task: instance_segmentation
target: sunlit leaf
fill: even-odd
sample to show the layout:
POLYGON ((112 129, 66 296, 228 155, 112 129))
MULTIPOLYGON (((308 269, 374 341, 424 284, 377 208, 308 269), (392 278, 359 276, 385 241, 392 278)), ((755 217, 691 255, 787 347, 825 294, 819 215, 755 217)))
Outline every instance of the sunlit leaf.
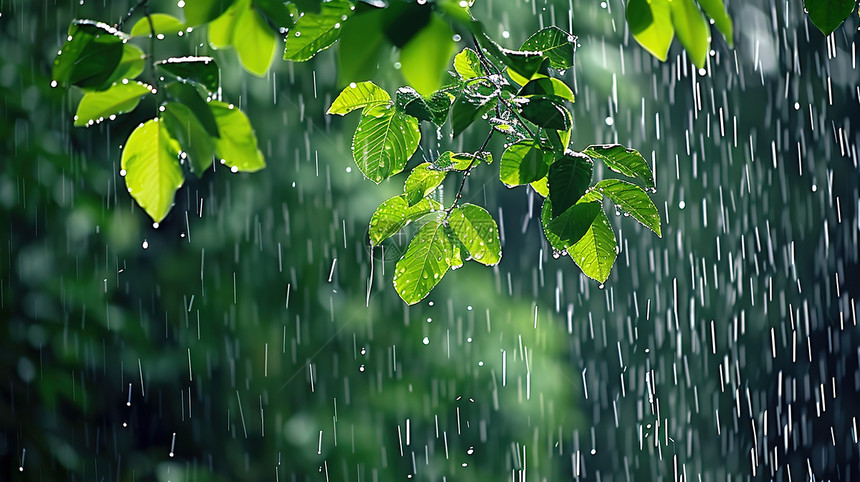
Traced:
POLYGON ((602 283, 608 278, 617 255, 617 241, 608 220, 602 210, 598 210, 597 216, 584 236, 568 250, 569 255, 586 275, 602 283))
POLYGON ((68 33, 69 38, 63 45, 53 63, 52 79, 61 85, 74 85, 84 88, 101 89, 109 87, 111 76, 117 68, 123 55, 123 42, 127 36, 106 24, 89 20, 76 20, 70 26, 68 33))
POLYGON ((626 11, 627 24, 636 41, 649 52, 661 61, 665 61, 674 36, 671 11, 669 5, 669 0, 629 0, 626 11))
POLYGON ((435 220, 429 222, 422 227, 410 243, 405 254, 396 264, 394 279, 394 285, 395 289, 402 299, 410 305, 416 303, 425 297, 442 278, 451 266, 455 255, 453 245, 440 221, 435 220))
POLYGON ((215 149, 214 140, 195 114, 187 105, 176 102, 167 102, 161 114, 161 118, 172 137, 177 140, 181 149, 190 159, 189 164, 193 173, 199 177, 212 165, 215 149))
POLYGON ((559 28, 554 26, 549 26, 542 29, 530 36, 522 45, 521 50, 526 51, 538 51, 542 52, 544 56, 548 58, 551 66, 555 69, 562 71, 573 67, 574 42, 575 38, 571 35, 559 28))
POLYGON ((208 39, 210 44, 216 48, 224 48, 232 45, 234 36, 236 23, 240 15, 246 10, 250 8, 250 0, 235 0, 235 2, 231 5, 218 17, 210 22, 208 26, 208 39))
POLYGON ((400 52, 401 72, 408 83, 419 93, 423 96, 429 96, 442 86, 442 75, 447 67, 456 48, 453 39, 453 32, 446 22, 437 15, 432 15, 428 24, 417 32, 403 47, 400 52))
POLYGON ((551 198, 547 197, 543 203, 541 213, 541 220, 545 236, 555 250, 563 252, 567 250, 584 236, 597 216, 602 210, 601 202, 580 202, 570 207, 557 217, 552 216, 553 207, 551 198))
POLYGON ((574 102, 574 95, 570 88, 565 83, 558 79, 546 77, 547 78, 538 78, 530 81, 521 88, 518 95, 523 97, 540 96, 553 96, 567 101, 574 102))
POLYGON ((492 164, 492 155, 489 153, 480 153, 477 157, 472 154, 462 153, 455 153, 447 151, 439 156, 433 163, 436 168, 448 171, 452 170, 463 171, 467 169, 474 163, 486 162, 488 164, 492 164))
POLYGON ((220 72, 216 61, 211 57, 172 57, 156 63, 157 67, 161 70, 181 80, 196 83, 204 86, 209 92, 214 93, 218 92, 220 81, 220 72))
POLYGON ((136 108, 143 96, 152 92, 151 86, 138 81, 116 83, 105 91, 88 92, 80 101, 74 119, 74 126, 90 126, 100 122, 106 118, 131 111, 136 108))
POLYGON ((382 32, 382 21, 384 14, 384 9, 374 9, 349 17, 349 21, 342 23, 339 44, 337 51, 338 80, 341 85, 360 80, 374 78, 377 71, 380 56, 388 51, 385 47, 387 43, 382 32))
POLYGON ((114 83, 119 82, 125 79, 134 79, 144 72, 146 61, 146 54, 138 46, 128 43, 123 44, 122 54, 119 63, 104 85, 111 85, 114 83))
POLYGON ((407 203, 404 194, 387 200, 378 207, 371 218, 368 233, 371 246, 379 245, 384 240, 395 234, 408 224, 434 211, 442 210, 442 206, 438 202, 425 198, 410 207, 407 203))
POLYGON ((467 24, 470 23, 472 18, 469 7, 473 5, 475 0, 469 0, 464 2, 463 0, 436 0, 436 6, 444 12, 447 17, 463 24, 467 24))
POLYGON ((539 194, 543 197, 547 197, 549 193, 547 176, 531 183, 530 182, 530 186, 539 194))
POLYGON ((456 55, 454 61, 454 66, 455 70, 459 75, 462 80, 467 80, 478 77, 482 77, 486 75, 484 69, 476 52, 469 48, 464 48, 461 52, 456 55))
POLYGON ((133 37, 149 36, 153 29, 156 35, 172 35, 184 30, 186 27, 182 21, 172 15, 161 13, 153 13, 148 16, 143 17, 136 22, 129 33, 133 37), (152 23, 152 30, 150 27, 150 19, 152 23))
POLYGON ((661 223, 658 210, 648 195, 638 186, 624 181, 613 179, 606 179, 597 183, 594 187, 595 191, 604 195, 612 201, 622 212, 631 216, 644 226, 652 230, 657 236, 661 238, 661 223))
POLYGON ((552 157, 551 153, 543 151, 538 144, 530 140, 523 140, 508 147, 504 152, 500 161, 500 180, 510 187, 531 183, 546 176, 552 157))
POLYGON ((368 106, 383 104, 387 104, 390 100, 389 94, 372 82, 367 81, 365 82, 353 83, 346 87, 334 100, 328 110, 326 114, 334 114, 343 115, 357 109, 362 109, 368 106))
POLYGON ((722 0, 698 0, 699 4, 704 10, 707 15, 714 21, 714 24, 724 37, 729 47, 733 48, 733 24, 731 19, 722 0))
POLYGON ((219 17, 233 2, 233 0, 192 0, 184 2, 183 11, 188 26, 194 26, 207 23, 219 17))
MULTIPOLYGON (((352 13, 351 4, 344 0, 333 0, 335 1, 321 3, 320 13, 304 13, 296 20, 294 28, 287 33, 284 56, 284 60, 305 61, 311 58, 317 53, 331 46, 340 36, 342 23, 346 21, 352 13)), ((294 18, 299 15, 298 10, 290 6, 294 18)))
POLYGON ((364 175, 377 184, 383 180, 403 170, 408 160, 416 150, 420 139, 420 132, 417 119, 404 114, 392 107, 385 105, 374 105, 365 109, 353 138, 352 151, 355 162, 364 175))
POLYGON ((448 172, 434 169, 432 163, 422 163, 412 169, 404 184, 404 195, 409 207, 418 203, 423 198, 438 187, 442 182, 448 172))
POLYGON ((252 8, 246 8, 236 17, 234 36, 232 42, 242 65, 248 72, 261 77, 266 73, 274 60, 278 42, 277 38, 263 17, 252 8))
POLYGON ((625 175, 632 178, 637 178, 643 181, 648 188, 654 188, 654 183, 653 174, 648 164, 638 151, 616 144, 606 145, 593 145, 589 146, 582 152, 593 159, 598 159, 604 162, 605 165, 615 172, 625 175))
POLYGON ((554 219, 572 206, 580 199, 591 182, 593 170, 593 161, 584 155, 570 151, 554 162, 549 168, 547 177, 548 181, 549 195, 553 205, 552 216, 554 219))
POLYGON ((679 40, 684 47, 693 63, 700 68, 704 67, 710 44, 710 30, 704 17, 696 4, 693 0, 671 0, 669 4, 674 28, 679 40))
POLYGON ((459 239, 467 249, 472 258, 479 263, 489 266, 497 264, 501 258, 501 250, 498 226, 490 214, 482 207, 471 204, 466 204, 452 210, 448 223, 459 239))
POLYGON ((804 7, 808 14, 811 21, 823 34, 828 35, 834 31, 849 17, 854 10, 856 4, 855 0, 804 0, 804 7))
POLYGON ((163 124, 156 119, 152 119, 137 127, 130 135, 124 146, 121 159, 121 165, 129 193, 155 222, 161 222, 172 207, 175 193, 183 183, 182 171, 178 161, 179 146, 169 135, 163 124))
POLYGON ((234 172, 238 171, 253 172, 264 168, 266 164, 263 155, 257 147, 257 139, 249 120, 241 110, 219 101, 213 101, 209 104, 215 119, 220 135, 215 141, 215 154, 234 172))

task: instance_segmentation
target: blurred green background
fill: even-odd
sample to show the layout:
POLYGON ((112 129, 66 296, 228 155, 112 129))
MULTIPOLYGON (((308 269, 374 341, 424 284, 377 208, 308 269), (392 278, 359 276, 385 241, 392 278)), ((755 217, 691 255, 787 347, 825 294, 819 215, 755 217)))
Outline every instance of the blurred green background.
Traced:
MULTIPOLYGON (((654 164, 665 237, 659 239, 630 219, 613 218, 622 252, 604 290, 583 276, 569 258, 553 259, 539 227, 540 197, 525 189, 507 190, 498 181, 497 164, 470 177, 463 199, 487 206, 503 232, 503 261, 495 268, 468 265, 448 275, 423 303, 407 308, 391 287, 392 270, 407 237, 370 250, 366 224, 377 205, 400 190, 401 176, 376 187, 355 169, 348 149, 357 118, 329 118, 323 114, 340 87, 331 49, 300 65, 278 60, 263 80, 243 73, 233 52, 209 49, 202 32, 157 46, 156 55, 213 54, 221 65, 225 100, 241 105, 251 119, 269 166, 257 174, 232 174, 222 168, 185 183, 168 218, 156 229, 127 194, 119 172, 120 146, 134 126, 155 114, 155 103, 89 130, 71 127, 76 94, 50 88, 50 66, 74 17, 117 22, 132 2, 0 0, 0 170, 0 361, 0 480, 449 480, 738 480, 745 478, 855 480, 860 475, 857 440, 858 362, 858 154, 860 110, 856 14, 827 41, 808 23, 799 4, 727 1, 735 26, 735 51, 715 35, 706 72, 696 73, 677 44, 662 65, 637 46, 625 26, 623 2, 477 0, 473 12, 501 44, 514 48, 538 28, 552 23, 579 36, 575 68, 563 75, 576 91, 574 148, 617 141, 636 148, 654 164)), ((413 164, 441 149, 476 149, 486 133, 474 128, 453 142, 427 129, 413 164)), ((392 91, 401 84, 391 53, 373 80, 392 91)), ((174 2, 152 1, 152 11, 181 12, 174 2)))

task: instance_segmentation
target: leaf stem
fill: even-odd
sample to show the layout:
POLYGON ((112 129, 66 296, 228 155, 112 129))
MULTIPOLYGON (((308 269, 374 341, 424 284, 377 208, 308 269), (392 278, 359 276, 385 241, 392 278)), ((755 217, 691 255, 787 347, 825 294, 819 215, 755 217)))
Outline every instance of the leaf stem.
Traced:
POLYGON ((469 165, 463 173, 463 176, 460 185, 453 201, 450 207, 446 209, 444 220, 447 220, 460 199, 461 199, 467 178, 472 169, 477 165, 478 156, 484 152, 494 132, 494 128, 491 128, 487 136, 479 149, 472 154, 473 158, 469 165))
MULTIPOLYGON (((496 65, 487 58, 477 39, 473 33, 472 37, 473 43, 477 51, 479 57, 479 61, 489 70, 495 72, 495 75, 501 75, 501 72, 496 65)), ((533 133, 517 110, 511 106, 509 102, 501 95, 497 96, 500 100, 514 115, 521 123, 532 139, 539 142, 539 137, 533 133)), ((496 89, 501 90, 501 86, 496 83, 496 89)), ((492 82, 492 78, 487 79, 492 82)))

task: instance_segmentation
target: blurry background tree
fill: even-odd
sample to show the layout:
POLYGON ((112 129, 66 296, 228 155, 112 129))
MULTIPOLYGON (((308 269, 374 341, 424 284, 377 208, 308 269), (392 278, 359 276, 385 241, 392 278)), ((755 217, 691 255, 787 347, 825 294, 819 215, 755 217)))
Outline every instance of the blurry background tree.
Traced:
MULTIPOLYGON (((3 169, 0 179, 4 260, 0 266, 0 316, 3 320, 0 452, 5 479, 16 480, 294 480, 565 480, 575 476, 619 480, 683 476, 717 481, 735 475, 845 479, 857 475, 856 407, 858 260, 858 79, 855 57, 856 16, 827 38, 810 28, 800 6, 773 9, 765 2, 729 3, 737 50, 714 44, 702 76, 689 66, 677 46, 662 65, 632 43, 621 2, 582 5, 560 2, 486 1, 473 6, 494 37, 516 46, 542 25, 556 24, 580 37, 575 68, 565 73, 577 96, 573 143, 616 142, 638 146, 655 168, 665 241, 655 244, 645 228, 617 223, 621 265, 601 292, 541 242, 537 199, 530 193, 487 188, 479 175, 467 182, 463 198, 498 207, 499 230, 508 256, 493 270, 465 267, 420 304, 408 308, 381 282, 399 246, 372 252, 366 246, 366 220, 381 201, 401 191, 399 182, 369 190, 359 173, 350 170, 348 139, 356 124, 334 123, 323 114, 337 92, 337 54, 328 50, 306 64, 276 62, 261 79, 245 75, 236 56, 215 51, 201 38, 195 55, 212 55, 222 68, 222 89, 250 118, 268 165, 265 174, 210 174, 187 180, 171 215, 155 230, 121 191, 120 145, 138 123, 155 115, 155 103, 139 105, 142 114, 84 130, 72 129, 73 99, 50 87, 52 62, 72 18, 122 18, 130 5, 100 2, 53 5, 14 0, 0 3, 3 169)), ((381 47, 375 80, 387 90, 401 85, 393 50, 381 47)), ((175 2, 151 2, 152 9, 182 16, 175 2)), ((430 137, 417 153, 437 149, 430 137)), ((479 146, 482 139, 465 137, 462 143, 479 146)))

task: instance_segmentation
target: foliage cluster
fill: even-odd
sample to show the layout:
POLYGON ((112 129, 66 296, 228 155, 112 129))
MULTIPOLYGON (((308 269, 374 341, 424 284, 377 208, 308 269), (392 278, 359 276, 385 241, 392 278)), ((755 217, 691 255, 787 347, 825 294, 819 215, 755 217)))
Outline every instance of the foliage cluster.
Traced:
POLYGON ((376 246, 412 222, 420 222, 420 227, 397 264, 394 277, 394 287, 403 300, 411 304, 423 299, 450 269, 456 269, 469 259, 485 265, 494 265, 501 260, 501 246, 497 224, 484 207, 459 202, 467 178, 475 168, 492 164, 494 157, 487 147, 493 134, 504 135, 506 147, 499 160, 499 180, 509 187, 528 185, 545 198, 540 219, 547 239, 556 252, 569 254, 586 275, 602 282, 607 278, 616 258, 617 240, 601 207, 604 195, 620 209, 660 236, 661 228, 658 210, 642 187, 619 179, 606 179, 592 185, 593 160, 601 160, 610 170, 639 180, 648 188, 655 188, 651 168, 637 151, 618 145, 591 145, 579 153, 568 148, 574 121, 568 106, 575 101, 571 88, 551 73, 573 68, 574 37, 553 26, 537 31, 516 51, 500 47, 476 26, 476 49, 464 48, 454 59, 454 71, 445 86, 428 96, 422 96, 410 87, 399 88, 393 101, 388 93, 371 82, 351 83, 334 101, 328 113, 343 115, 360 108, 363 114, 353 137, 352 151, 357 167, 376 184, 404 170, 420 141, 420 121, 440 129, 449 123, 454 137, 477 121, 487 125, 488 135, 479 149, 468 153, 445 151, 433 160, 414 166, 404 183, 403 193, 380 204, 369 224, 370 243, 376 246), (462 176, 452 202, 446 206, 438 189, 452 172, 462 176))
MULTIPOLYGON (((660 216, 644 189, 626 181, 607 179, 592 185, 593 159, 601 160, 612 171, 640 180, 648 190, 655 187, 649 166, 638 152, 621 146, 592 145, 579 152, 568 149, 574 120, 567 106, 574 101, 572 89, 551 74, 573 68, 574 37, 554 26, 540 30, 514 51, 495 44, 469 10, 474 0, 401 1, 361 0, 204 0, 182 3, 185 20, 161 13, 149 13, 147 0, 141 0, 116 27, 92 20, 75 20, 53 66, 53 86, 76 87, 83 91, 75 116, 75 126, 91 126, 136 109, 143 98, 154 97, 158 112, 131 132, 122 151, 121 168, 129 193, 157 224, 168 214, 188 172, 200 177, 217 159, 233 172, 254 172, 266 166, 250 121, 242 111, 222 101, 219 67, 213 57, 185 56, 155 60, 155 42, 169 35, 185 36, 204 25, 211 48, 234 48, 244 69, 257 76, 265 75, 275 58, 280 36, 285 36, 283 58, 303 62, 339 41, 337 61, 341 81, 372 78, 381 56, 394 47, 399 55, 399 67, 408 85, 392 96, 369 81, 353 83, 334 101, 329 113, 342 115, 359 108, 363 114, 351 146, 356 164, 365 176, 377 183, 403 170, 420 142, 422 120, 440 129, 447 123, 454 138, 479 118, 491 125, 484 145, 472 153, 446 152, 413 168, 405 183, 403 195, 384 202, 370 222, 370 243, 375 246, 412 221, 421 221, 421 229, 398 264, 394 282, 401 297, 411 304, 423 298, 450 268, 457 268, 469 257, 489 266, 500 261, 498 227, 484 207, 458 204, 467 175, 480 164, 492 164, 493 156, 486 148, 494 131, 506 137, 507 145, 499 160, 499 179, 510 187, 528 184, 546 198, 541 217, 547 239, 556 251, 570 254, 586 275, 602 282, 607 278, 617 252, 615 237, 601 208, 602 196, 660 236, 660 216), (444 207, 437 189, 452 170, 463 176, 452 204, 444 207), (474 38, 474 49, 465 48, 454 58, 454 72, 447 71, 458 41, 465 36, 474 38), (121 29, 137 8, 145 12, 127 33, 121 29), (136 39, 149 39, 149 53, 132 41, 136 39), (148 81, 140 79, 149 63, 148 81)), ((630 0, 625 15, 635 39, 658 59, 665 60, 675 34, 696 65, 703 68, 711 44, 706 15, 732 46, 733 26, 722 0, 630 0)), ((854 1, 805 0, 811 21, 825 33, 831 32, 854 10, 854 1)))

